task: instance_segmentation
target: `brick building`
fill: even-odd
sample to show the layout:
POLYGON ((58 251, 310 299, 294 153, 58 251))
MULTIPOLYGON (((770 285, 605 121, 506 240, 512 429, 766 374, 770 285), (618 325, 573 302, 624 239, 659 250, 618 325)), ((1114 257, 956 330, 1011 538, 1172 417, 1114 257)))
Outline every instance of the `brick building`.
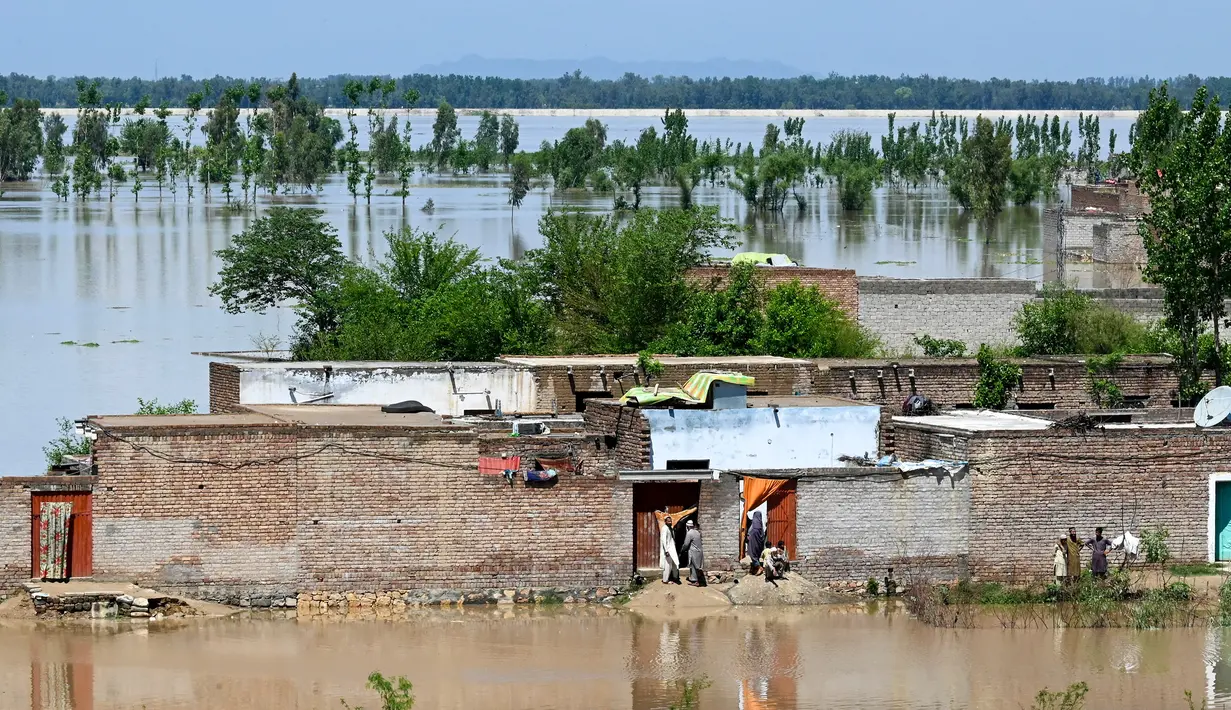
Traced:
MULTIPOLYGON (((257 406, 247 413, 158 417, 124 416, 90 418, 89 427, 96 432, 94 467, 97 475, 88 485, 93 516, 92 569, 78 569, 74 576, 133 581, 202 598, 228 601, 277 600, 300 592, 441 589, 476 590, 527 587, 595 588, 623 586, 630 574, 632 488, 613 477, 591 439, 565 423, 549 432, 510 441, 508 427, 498 432, 428 414, 382 414, 376 407, 310 406, 257 406), (521 454, 524 468, 538 452, 572 464, 553 482, 537 483, 480 473, 480 456, 521 454)), ((30 530, 31 495, 8 479, 0 489, 0 530, 30 530)), ((0 546, 5 581, 30 578, 30 536, 12 550, 0 546)), ((74 526, 74 537, 90 533, 74 526)))
POLYGON ((1190 409, 1165 412, 1118 412, 1101 415, 1105 423, 1093 428, 1065 426, 1065 422, 1003 413, 970 412, 921 417, 897 417, 894 421, 899 455, 908 458, 944 457, 969 461, 969 547, 966 560, 971 574, 981 578, 1018 580, 1045 577, 1050 573, 1050 546, 1072 526, 1087 538, 1100 525, 1110 537, 1127 530, 1139 535, 1144 528, 1160 525, 1171 531, 1168 543, 1174 562, 1231 559, 1231 518, 1224 519, 1231 507, 1231 428, 1197 429, 1191 422, 1190 409))

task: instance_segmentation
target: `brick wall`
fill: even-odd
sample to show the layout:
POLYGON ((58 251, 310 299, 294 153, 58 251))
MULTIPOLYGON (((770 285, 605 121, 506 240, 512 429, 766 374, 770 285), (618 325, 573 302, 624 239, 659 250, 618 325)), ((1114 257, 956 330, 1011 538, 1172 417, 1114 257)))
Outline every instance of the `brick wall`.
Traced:
MULTIPOLYGON (((771 288, 796 281, 805 286, 815 286, 828 297, 838 303, 844 311, 853 317, 858 317, 859 309, 859 282, 855 270, 806 267, 788 267, 757 267, 757 273, 762 277, 767 288, 771 288)), ((686 278, 702 284, 724 283, 730 267, 726 265, 710 265, 712 266, 695 267, 687 272, 686 278)))
MULTIPOLYGON (((603 392, 617 398, 633 387, 646 384, 646 379, 635 367, 635 357, 612 357, 605 365, 593 364, 593 358, 583 358, 570 365, 570 358, 560 358, 560 364, 535 365, 531 367, 536 383, 537 400, 536 407, 539 411, 552 411, 553 403, 560 414, 576 412, 576 394, 582 392, 603 392)), ((651 381, 670 386, 681 385, 699 371, 710 370, 736 371, 753 377, 757 380, 752 391, 774 396, 786 396, 810 393, 812 361, 781 358, 701 358, 664 356, 660 358, 665 373, 651 381)))
POLYGON ((4 595, 19 583, 30 579, 32 569, 30 532, 31 528, 31 501, 27 478, 0 478, 0 595, 4 595))
POLYGON ((821 476, 801 478, 797 485, 797 533, 802 561, 797 565, 800 572, 817 581, 854 581, 885 577, 888 567, 893 567, 896 580, 919 578, 950 580, 964 576, 969 545, 971 485, 967 476, 956 479, 925 476, 905 477, 896 473, 887 475, 821 476))
POLYGON ((589 403, 584 413, 587 430, 601 438, 604 446, 610 450, 611 461, 619 470, 648 470, 652 468, 651 457, 651 438, 649 425, 638 408, 621 406, 619 402, 608 400, 596 400, 589 403))
POLYGON ((230 413, 246 411, 240 404, 240 368, 234 364, 210 361, 209 366, 209 412, 214 413, 230 413))
POLYGON ((461 428, 422 429, 301 427, 285 425, 199 428, 171 427, 117 432, 132 444, 101 435, 95 451, 100 480, 95 495, 95 570, 100 579, 127 579, 208 599, 287 596, 298 591, 459 588, 476 589, 509 586, 614 586, 625 582, 631 570, 631 486, 608 477, 563 475, 554 485, 508 484, 502 477, 477 474, 478 436, 461 428), (206 461, 210 463, 171 463, 167 459, 206 461))
POLYGON ((905 431, 914 424, 898 425, 898 447, 909 446, 913 455, 943 454, 953 446, 966 446, 971 463, 970 570, 975 577, 1025 580, 1050 576, 1052 544, 1073 525, 1083 538, 1092 536, 1094 527, 1102 525, 1112 538, 1126 528, 1139 535, 1146 526, 1163 525, 1170 530, 1169 548, 1176 562, 1207 559, 1209 499, 1209 474, 1231 470, 1231 432, 1219 429, 1163 428, 1148 429, 1112 428, 1081 432, 1058 429, 1038 431, 1003 431, 956 434, 964 443, 944 443, 945 437, 905 431))
POLYGON ((735 571, 742 554, 740 543, 740 521, 742 514, 739 489, 739 478, 723 474, 717 482, 705 481, 701 483, 698 516, 703 535, 706 563, 710 571, 735 571))
MULTIPOLYGON (((900 447, 895 448, 895 428, 888 418, 901 413, 900 406, 910 394, 922 394, 942 406, 971 406, 978 377, 977 363, 971 359, 911 359, 894 361, 840 360, 819 360, 814 377, 813 393, 883 405, 881 432, 882 453, 901 452, 900 447)), ((1089 380, 1085 363, 1078 358, 1014 359, 1024 370, 1020 387, 1014 389, 1015 401, 1023 408, 1087 409, 1096 408, 1087 391, 1089 380)), ((1178 388, 1178 380, 1167 358, 1126 357, 1110 378, 1119 386, 1126 397, 1143 398, 1143 406, 1150 408, 1171 407, 1173 394, 1178 388)))
POLYGON ((981 344, 1012 344, 1018 341, 1012 329, 1012 320, 1023 304, 1036 298, 1035 282, 1015 279, 898 279, 866 277, 859 280, 859 319, 861 324, 879 338, 887 349, 896 352, 918 350, 912 339, 918 335, 929 335, 935 338, 960 340, 973 350, 981 344))
POLYGON ((1070 205, 1073 211, 1083 211, 1089 209, 1124 215, 1139 215, 1148 209, 1149 199, 1133 184, 1125 185, 1074 185, 1071 189, 1070 205))

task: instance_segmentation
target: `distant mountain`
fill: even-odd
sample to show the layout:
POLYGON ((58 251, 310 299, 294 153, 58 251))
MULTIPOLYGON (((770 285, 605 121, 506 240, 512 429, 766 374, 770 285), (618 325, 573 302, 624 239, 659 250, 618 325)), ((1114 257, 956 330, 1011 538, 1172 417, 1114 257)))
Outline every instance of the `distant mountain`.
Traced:
POLYGON ((420 66, 416 72, 424 74, 442 75, 495 76, 514 79, 530 79, 553 78, 579 70, 586 76, 593 79, 617 79, 630 72, 647 78, 655 76, 722 77, 795 78, 805 73, 796 68, 774 61, 736 60, 718 58, 701 61, 657 61, 653 60, 628 62, 599 57, 577 60, 494 59, 473 55, 467 55, 458 60, 420 66))

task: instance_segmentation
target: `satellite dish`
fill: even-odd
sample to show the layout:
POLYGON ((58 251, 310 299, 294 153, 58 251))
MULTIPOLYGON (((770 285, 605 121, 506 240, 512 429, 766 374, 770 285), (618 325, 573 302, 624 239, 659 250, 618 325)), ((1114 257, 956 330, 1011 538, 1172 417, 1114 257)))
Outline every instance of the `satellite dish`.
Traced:
POLYGON ((1220 386, 1207 393, 1198 403, 1194 411, 1194 422, 1199 427, 1208 427, 1215 426, 1225 421, 1231 413, 1231 387, 1225 386, 1220 386))

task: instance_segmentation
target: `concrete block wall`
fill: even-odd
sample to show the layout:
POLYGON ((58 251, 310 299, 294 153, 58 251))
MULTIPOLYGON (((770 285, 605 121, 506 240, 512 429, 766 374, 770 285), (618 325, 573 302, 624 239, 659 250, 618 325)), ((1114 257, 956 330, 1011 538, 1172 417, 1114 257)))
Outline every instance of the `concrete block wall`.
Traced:
MULTIPOLYGON (((757 273, 762 277, 764 285, 769 289, 798 280, 803 286, 815 286, 829 298, 837 302, 843 310, 853 318, 857 317, 859 310, 859 285, 855 270, 806 267, 757 267, 757 273)), ((730 267, 726 265, 712 265, 692 268, 687 272, 686 277, 699 284, 724 283, 730 267)))
POLYGON ((971 349, 977 349, 980 344, 1015 344, 1017 340, 1012 328, 1012 320, 1023 304, 1036 298, 1035 282, 1014 279, 894 279, 867 277, 860 279, 860 324, 879 337, 886 348, 895 352, 918 350, 914 336, 927 335, 936 338, 961 340, 971 349))
POLYGON ((797 490, 797 534, 801 561, 797 566, 801 573, 817 581, 854 581, 884 577, 889 567, 893 567, 895 580, 909 581, 913 579, 952 580, 964 576, 970 541, 971 486, 968 478, 905 477, 895 474, 852 477, 823 476, 800 478, 797 490))
POLYGON ((1133 265, 1140 269, 1147 260, 1143 239, 1139 231, 1140 220, 1133 218, 1115 218, 1095 225, 1093 229, 1092 258, 1096 263, 1133 265))
MULTIPOLYGON (((1224 430, 1106 428, 1083 432, 1061 429, 959 433, 957 438, 965 438, 971 464, 971 543, 969 565, 973 577, 1019 581, 1050 577, 1052 544, 1073 525, 1086 538, 1100 525, 1113 537, 1126 528, 1136 534, 1153 525, 1164 525, 1171 533, 1168 544, 1175 562, 1194 562, 1208 559, 1209 474, 1231 470, 1231 434, 1224 430)), ((909 439, 905 430, 915 425, 898 424, 899 445, 909 439)), ((921 437, 917 456, 928 452, 921 437)))
POLYGON ((97 578, 130 580, 207 599, 235 602, 245 598, 290 596, 297 592, 397 589, 477 589, 510 586, 620 586, 631 572, 632 486, 603 476, 567 475, 550 485, 515 483, 477 473, 478 444, 474 432, 457 428, 422 429, 305 427, 289 426, 195 428, 172 427, 117 431, 99 438, 96 457, 99 474, 94 503, 95 567, 97 578))

